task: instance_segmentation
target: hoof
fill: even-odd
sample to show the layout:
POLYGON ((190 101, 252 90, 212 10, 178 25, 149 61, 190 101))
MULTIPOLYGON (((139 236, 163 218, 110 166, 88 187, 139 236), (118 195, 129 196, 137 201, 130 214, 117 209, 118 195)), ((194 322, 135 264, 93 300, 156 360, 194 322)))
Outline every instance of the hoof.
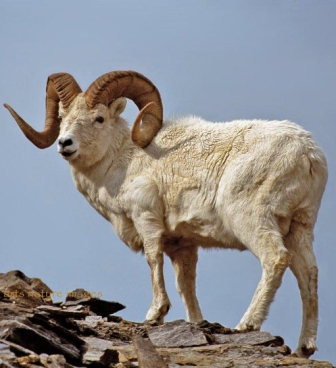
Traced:
POLYGON ((255 327, 255 326, 251 324, 247 324, 243 323, 244 324, 239 323, 235 328, 234 330, 236 330, 240 332, 244 332, 259 331, 260 329, 260 327, 255 327))
POLYGON ((311 347, 309 348, 305 345, 303 345, 303 346, 296 349, 291 355, 292 356, 296 357, 309 359, 310 356, 314 354, 317 349, 316 347, 311 347))
POLYGON ((161 321, 163 322, 156 320, 147 320, 147 318, 144 322, 145 325, 153 327, 161 325, 165 322, 161 321))
POLYGON ((164 322, 164 318, 168 312, 170 308, 170 303, 169 305, 165 305, 158 308, 152 308, 148 311, 145 322, 146 323, 154 326, 155 325, 162 325, 164 322))

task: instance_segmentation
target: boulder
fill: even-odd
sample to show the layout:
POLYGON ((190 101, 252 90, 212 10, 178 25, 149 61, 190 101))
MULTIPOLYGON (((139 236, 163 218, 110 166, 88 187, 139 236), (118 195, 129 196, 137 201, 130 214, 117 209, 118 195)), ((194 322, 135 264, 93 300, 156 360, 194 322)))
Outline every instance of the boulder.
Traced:
POLYGON ((11 301, 22 305, 27 306, 35 307, 39 305, 48 303, 52 303, 52 296, 53 292, 49 287, 38 278, 31 278, 27 277, 24 273, 18 270, 17 270, 6 273, 0 273, 0 289, 1 295, 0 299, 4 300, 6 298, 11 301))
POLYGON ((156 347, 181 347, 200 346, 208 344, 207 340, 203 332, 196 326, 192 324, 188 323, 183 320, 177 320, 177 321, 165 323, 164 325, 150 328, 148 330, 148 335, 151 340, 156 347))

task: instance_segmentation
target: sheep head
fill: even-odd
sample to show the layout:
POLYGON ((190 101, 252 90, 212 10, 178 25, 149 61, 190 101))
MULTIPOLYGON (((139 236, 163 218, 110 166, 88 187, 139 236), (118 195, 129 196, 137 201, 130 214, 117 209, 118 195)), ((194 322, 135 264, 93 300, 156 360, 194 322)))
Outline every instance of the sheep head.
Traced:
POLYGON ((58 152, 73 166, 80 170, 88 168, 100 161, 111 150, 117 150, 124 140, 121 131, 124 131, 127 135, 127 130, 118 128, 122 124, 125 128, 125 125, 119 117, 127 105, 125 97, 119 97, 107 106, 101 103, 96 104, 93 108, 89 107, 84 94, 79 94, 67 109, 60 104, 59 112, 61 121, 58 142, 58 152))
MULTIPOLYGON (((102 124, 105 119, 122 112, 125 106, 125 100, 116 101, 120 97, 125 97, 134 101, 140 111, 133 125, 131 136, 135 145, 143 148, 149 145, 161 127, 163 116, 163 108, 159 92, 152 82, 139 73, 132 71, 118 71, 105 74, 93 82, 84 94, 73 77, 66 73, 59 73, 50 75, 47 82, 46 111, 45 127, 42 132, 38 132, 27 123, 8 105, 3 105, 8 109, 27 138, 38 148, 46 148, 52 145, 59 135, 63 125, 68 125, 71 119, 74 124, 90 120, 95 124, 102 124)), ((63 147, 69 146, 70 141, 62 142, 63 147)), ((64 157, 68 153, 70 157, 70 151, 64 150, 64 157)), ((94 137, 86 137, 92 140, 94 137)))

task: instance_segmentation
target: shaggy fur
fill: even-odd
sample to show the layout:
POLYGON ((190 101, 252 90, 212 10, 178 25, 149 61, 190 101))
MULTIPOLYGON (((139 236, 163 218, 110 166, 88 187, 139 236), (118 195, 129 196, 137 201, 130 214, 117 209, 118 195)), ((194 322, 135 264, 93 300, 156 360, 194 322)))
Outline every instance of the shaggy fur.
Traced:
POLYGON ((198 247, 249 250, 260 260, 263 270, 261 279, 249 307, 236 328, 240 330, 259 330, 267 315, 269 307, 280 284, 285 270, 290 267, 297 279, 301 294, 303 310, 302 329, 296 356, 310 356, 316 349, 316 338, 318 319, 317 275, 318 271, 312 246, 314 226, 327 178, 327 167, 325 157, 308 132, 288 121, 235 121, 228 123, 210 123, 196 117, 181 118, 175 121, 165 121, 162 128, 148 147, 142 150, 132 142, 127 124, 120 116, 126 105, 125 98, 116 99, 109 107, 99 104, 92 109, 87 107, 84 97, 80 93, 68 108, 60 107, 62 119, 58 150, 69 162, 76 187, 96 210, 111 223, 119 236, 133 251, 143 251, 150 266, 153 291, 153 300, 146 317, 147 321, 162 323, 170 307, 163 276, 163 252, 170 256, 176 275, 176 285, 186 309, 189 322, 201 322, 203 318, 196 296, 195 283, 198 247))

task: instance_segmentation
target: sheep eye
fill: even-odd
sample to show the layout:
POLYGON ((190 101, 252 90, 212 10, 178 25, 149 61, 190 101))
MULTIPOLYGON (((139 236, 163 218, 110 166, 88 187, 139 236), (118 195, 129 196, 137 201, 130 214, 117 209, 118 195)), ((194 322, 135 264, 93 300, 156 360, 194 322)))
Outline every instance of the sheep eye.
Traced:
POLYGON ((98 116, 100 117, 97 117, 95 121, 99 123, 103 123, 104 122, 104 118, 102 116, 98 116))
POLYGON ((58 121, 61 122, 62 120, 62 116, 58 116, 58 121))

